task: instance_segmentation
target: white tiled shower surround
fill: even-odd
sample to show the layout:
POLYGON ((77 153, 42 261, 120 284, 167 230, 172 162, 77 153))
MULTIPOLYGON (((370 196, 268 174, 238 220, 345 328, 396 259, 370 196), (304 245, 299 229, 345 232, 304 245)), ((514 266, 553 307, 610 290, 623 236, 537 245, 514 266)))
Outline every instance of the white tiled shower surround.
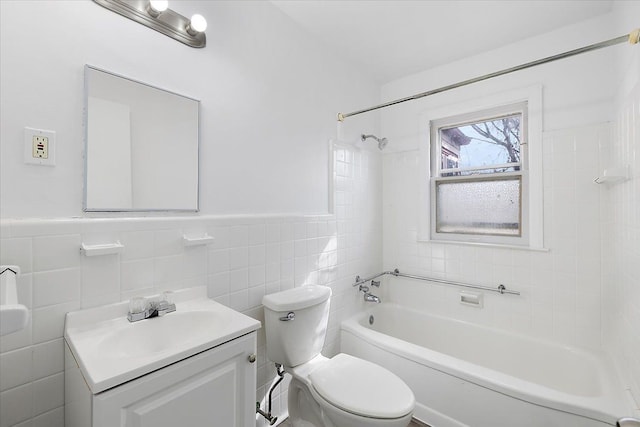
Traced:
MULTIPOLYGON (((262 295, 306 284, 324 284, 333 289, 330 324, 324 353, 331 354, 337 352, 339 320, 356 311, 363 301, 351 285, 355 275, 375 272, 381 263, 380 236, 380 216, 376 209, 356 209, 356 206, 379 206, 380 201, 375 193, 380 174, 379 154, 335 145, 335 215, 307 216, 246 216, 222 217, 206 216, 138 218, 78 218, 47 220, 2 220, 0 257, 2 264, 18 264, 23 269, 18 284, 21 299, 32 309, 32 322, 24 331, 3 337, 0 349, 0 391, 3 403, 0 426, 64 426, 63 328, 65 312, 126 300, 134 296, 152 295, 164 290, 207 285, 209 297, 262 321, 262 295), (125 248, 121 254, 89 257, 79 254, 80 243, 107 243, 120 240, 125 248), (209 246, 183 247, 183 235, 199 236, 206 233, 216 238, 209 246)), ((264 333, 261 329, 258 341, 258 367, 257 400, 263 400, 274 376, 273 364, 265 359, 264 333)), ((276 391, 273 411, 277 415, 286 408, 286 382, 276 391)), ((268 425, 260 418, 257 425, 268 425)))
POLYGON ((405 188, 407 194, 418 194, 419 153, 415 151, 386 156, 384 160, 384 261, 385 271, 394 268, 427 276, 492 286, 500 284, 523 294, 519 297, 485 293, 485 308, 480 310, 458 304, 457 288, 434 286, 429 301, 420 302, 434 312, 528 335, 558 341, 566 344, 600 348, 601 324, 600 319, 601 299, 600 278, 601 274, 600 251, 601 243, 599 203, 601 188, 592 181, 599 173, 598 148, 610 140, 610 124, 602 124, 567 130, 546 132, 543 139, 544 161, 544 201, 533 201, 544 204, 544 231, 546 251, 538 251, 417 241, 418 203, 397 188, 405 188))
POLYGON ((602 299, 603 345, 615 355, 621 377, 632 394, 640 413, 640 216, 640 82, 640 55, 637 55, 634 74, 636 80, 635 89, 621 98, 618 119, 613 127, 613 137, 610 144, 604 147, 602 154, 610 166, 629 165, 631 172, 631 179, 625 182, 616 184, 603 191, 601 210, 603 242, 602 251, 603 270, 602 283, 602 299))

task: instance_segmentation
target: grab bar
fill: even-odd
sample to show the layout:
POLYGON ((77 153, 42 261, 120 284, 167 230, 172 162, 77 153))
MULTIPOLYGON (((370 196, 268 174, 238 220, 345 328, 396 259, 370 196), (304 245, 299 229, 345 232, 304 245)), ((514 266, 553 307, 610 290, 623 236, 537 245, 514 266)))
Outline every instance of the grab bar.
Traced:
POLYGON ((391 275, 397 277, 401 277, 432 282, 453 286, 484 290, 504 294, 520 295, 519 291, 508 290, 502 283, 496 287, 490 287, 440 279, 408 274, 402 273, 397 268, 392 271, 386 271, 365 279, 361 279, 360 276, 356 276, 356 282, 351 286, 357 286, 385 275, 391 275))

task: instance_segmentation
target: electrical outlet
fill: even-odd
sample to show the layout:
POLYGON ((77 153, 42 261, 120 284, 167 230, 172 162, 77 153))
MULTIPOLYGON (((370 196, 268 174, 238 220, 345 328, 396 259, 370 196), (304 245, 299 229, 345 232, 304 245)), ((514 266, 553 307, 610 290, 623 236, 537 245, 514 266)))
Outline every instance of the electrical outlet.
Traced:
POLYGON ((51 166, 55 166, 55 132, 53 131, 37 129, 25 127, 24 150, 24 162, 28 164, 42 165, 51 166))
POLYGON ((48 149, 49 141, 48 137, 44 136, 33 136, 32 141, 32 158, 48 159, 48 149))

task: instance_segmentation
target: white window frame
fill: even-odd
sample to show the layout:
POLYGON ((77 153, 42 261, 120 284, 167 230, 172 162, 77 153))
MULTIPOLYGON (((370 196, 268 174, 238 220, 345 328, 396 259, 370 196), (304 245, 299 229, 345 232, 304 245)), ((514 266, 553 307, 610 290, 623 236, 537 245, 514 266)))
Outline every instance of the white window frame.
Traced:
POLYGON ((421 114, 421 134, 425 135, 421 144, 420 191, 420 217, 418 235, 418 241, 500 246, 543 250, 543 186, 542 163, 542 85, 528 87, 491 95, 480 99, 471 99, 462 103, 431 109, 421 114), (433 151, 440 146, 436 141, 438 127, 479 121, 517 111, 514 105, 526 105, 521 129, 524 143, 521 148, 521 171, 516 174, 522 176, 521 197, 521 236, 495 236, 476 234, 437 233, 435 229, 435 187, 437 181, 442 180, 469 179, 469 177, 440 178, 440 152, 433 151))

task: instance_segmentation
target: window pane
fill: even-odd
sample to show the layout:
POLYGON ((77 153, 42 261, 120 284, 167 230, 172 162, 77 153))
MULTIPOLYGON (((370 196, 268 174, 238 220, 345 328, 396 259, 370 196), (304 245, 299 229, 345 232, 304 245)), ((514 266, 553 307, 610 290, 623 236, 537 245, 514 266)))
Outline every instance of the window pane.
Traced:
POLYGON ((518 113, 485 121, 471 123, 454 127, 440 128, 441 165, 442 176, 480 174, 506 172, 519 170, 522 114, 518 113), (468 169, 473 167, 477 170, 455 171, 447 172, 447 169, 468 169))
POLYGON ((436 232, 441 233, 452 233, 509 236, 521 236, 521 177, 517 176, 503 179, 476 179, 472 181, 442 181, 436 182, 436 232))

